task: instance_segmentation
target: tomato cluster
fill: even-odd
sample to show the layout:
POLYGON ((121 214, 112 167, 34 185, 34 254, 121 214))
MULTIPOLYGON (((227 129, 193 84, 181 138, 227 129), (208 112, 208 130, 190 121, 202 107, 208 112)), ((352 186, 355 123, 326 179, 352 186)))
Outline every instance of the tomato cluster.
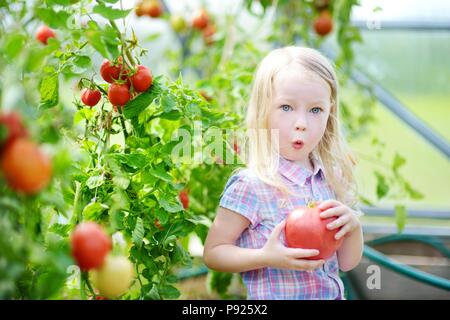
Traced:
POLYGON ((10 188, 18 192, 30 195, 37 193, 46 187, 51 180, 52 172, 52 165, 49 157, 40 150, 39 146, 30 140, 28 131, 24 125, 20 114, 16 112, 10 112, 12 113, 0 114, 0 130, 2 133, 0 136, 0 165, 3 176, 10 188))
POLYGON ((99 291, 102 296, 109 298, 120 296, 127 291, 133 278, 133 267, 130 261, 124 256, 113 256, 109 254, 112 248, 112 243, 110 238, 96 222, 83 222, 76 227, 71 236, 71 245, 72 255, 82 271, 92 271, 91 275, 95 286, 99 291))
POLYGON ((135 11, 136 16, 140 17, 144 16, 148 16, 152 18, 160 18, 163 13, 163 7, 161 3, 157 0, 142 0, 136 4, 135 11))
MULTIPOLYGON (((129 102, 132 98, 138 94, 148 90, 152 84, 153 78, 151 71, 146 67, 142 65, 138 65, 130 69, 123 62, 122 56, 114 63, 105 58, 101 65, 100 70, 100 74, 103 79, 110 84, 108 88, 107 95, 109 101, 113 106, 116 111, 118 106, 122 107, 129 102)), ((96 105, 101 99, 101 93, 97 88, 93 82, 89 88, 84 88, 81 93, 81 101, 86 105, 92 107, 96 105)))
POLYGON ((216 27, 208 13, 203 7, 196 12, 194 14, 192 21, 192 27, 202 32, 203 39, 204 41, 207 45, 211 45, 214 41, 214 36, 216 32, 216 27))

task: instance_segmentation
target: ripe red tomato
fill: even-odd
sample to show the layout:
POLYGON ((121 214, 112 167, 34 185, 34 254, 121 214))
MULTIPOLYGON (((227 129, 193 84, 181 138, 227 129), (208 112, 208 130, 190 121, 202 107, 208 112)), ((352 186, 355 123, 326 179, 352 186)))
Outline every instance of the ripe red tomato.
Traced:
POLYGON ((115 83, 111 84, 108 90, 108 98, 111 103, 115 106, 122 106, 124 105, 130 100, 131 96, 129 90, 129 86, 126 84, 118 84, 115 83))
POLYGON ((157 0, 143 0, 136 5, 135 12, 138 17, 145 15, 155 18, 157 18, 161 16, 163 12, 163 8, 159 1, 157 0))
POLYGON ((155 219, 154 223, 156 227, 160 230, 162 230, 165 228, 159 223, 161 222, 157 219, 155 219))
POLYGON ((157 18, 161 16, 163 11, 163 9, 161 5, 158 0, 149 0, 148 2, 147 0, 148 6, 147 13, 150 17, 157 18))
POLYGON ((127 71, 121 62, 121 57, 119 57, 119 61, 117 65, 112 65, 110 61, 106 59, 105 58, 100 68, 100 73, 103 79, 109 83, 113 83, 114 81, 118 80, 122 70, 122 74, 121 79, 124 80, 127 78, 128 69, 127 71))
POLYGON ((52 167, 51 162, 47 156, 43 154, 36 144, 24 138, 18 138, 5 148, 2 154, 1 163, 1 168, 6 181, 12 189, 27 194, 35 194, 47 186, 50 181, 52 174, 52 167))
POLYGON ((182 203, 184 209, 188 209, 189 205, 189 196, 187 190, 182 190, 179 195, 179 198, 182 203))
POLYGON ((150 70, 144 66, 138 64, 136 73, 132 76, 131 77, 131 81, 133 85, 135 91, 139 92, 143 92, 145 91, 151 86, 153 78, 150 70))
POLYGON ((0 142, 0 152, 5 148, 10 145, 13 141, 19 138, 28 138, 28 130, 24 127, 21 116, 18 112, 13 112, 5 114, 0 114, 0 127, 4 127, 6 131, 6 136, 0 142))
POLYGON ((124 294, 128 289, 133 279, 134 272, 132 263, 124 256, 114 256, 108 255, 105 261, 101 268, 92 272, 92 278, 94 286, 98 289, 101 295, 109 298, 113 298, 124 294))
POLYGON ((199 9, 194 15, 192 22, 193 27, 199 30, 204 30, 202 29, 206 28, 209 23, 209 18, 208 14, 205 9, 199 9))
POLYGON ((301 207, 296 209, 289 214, 286 221, 285 230, 285 236, 288 247, 308 249, 315 249, 319 250, 319 255, 306 258, 304 259, 313 260, 328 259, 341 245, 344 239, 335 240, 334 236, 340 229, 330 230, 326 228, 327 224, 337 219, 334 217, 323 219, 319 216, 321 211, 313 202, 306 207, 301 207))
POLYGON ((324 36, 328 34, 332 31, 333 27, 333 21, 330 12, 327 10, 323 10, 320 14, 318 18, 314 21, 314 28, 317 34, 321 35, 319 36, 324 36))
POLYGON ((81 99, 84 104, 91 107, 95 106, 100 100, 101 98, 101 94, 99 90, 93 90, 86 88, 84 88, 81 92, 81 99))
POLYGON ((100 225, 94 222, 83 222, 77 226, 71 236, 71 246, 72 254, 78 266, 84 271, 100 267, 103 265, 105 258, 111 249, 112 245, 110 237, 104 232, 100 225))
POLYGON ((45 25, 41 25, 37 30, 35 36, 38 41, 46 45, 47 45, 49 37, 50 38, 56 38, 56 36, 55 32, 45 25))

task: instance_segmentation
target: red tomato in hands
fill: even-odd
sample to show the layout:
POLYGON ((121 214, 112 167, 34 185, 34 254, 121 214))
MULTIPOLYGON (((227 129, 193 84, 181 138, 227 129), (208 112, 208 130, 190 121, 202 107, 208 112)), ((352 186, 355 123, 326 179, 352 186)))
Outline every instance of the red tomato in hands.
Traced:
POLYGON ((99 90, 93 90, 86 88, 84 88, 81 92, 81 99, 84 104, 91 107, 95 106, 100 100, 101 98, 101 94, 99 90))
POLYGON ((43 154, 36 144, 24 138, 20 138, 15 140, 4 149, 1 160, 1 168, 6 181, 11 188, 17 191, 27 194, 34 194, 40 191, 48 185, 52 175, 52 167, 51 162, 47 156, 43 154))
POLYGON ((94 222, 83 222, 76 227, 71 237, 71 242, 72 254, 81 270, 86 271, 91 269, 98 268, 102 266, 107 255, 111 249, 112 245, 110 237, 102 230, 101 226, 94 222))
POLYGON ((134 88, 136 92, 143 92, 145 91, 151 86, 152 82, 152 75, 149 69, 144 66, 138 64, 136 73, 130 78, 134 88))
POLYGON ((37 30, 35 36, 37 40, 43 44, 47 45, 49 37, 50 38, 56 38, 56 36, 55 32, 45 25, 41 25, 37 30))
POLYGON ((108 98, 111 103, 115 106, 122 106, 124 105, 130 100, 131 96, 129 90, 129 86, 126 84, 118 84, 115 83, 111 84, 108 90, 108 98))
POLYGON ((336 250, 340 247, 344 239, 343 237, 338 240, 334 238, 339 229, 332 230, 326 229, 328 224, 337 218, 333 217, 324 219, 320 217, 321 210, 312 202, 306 207, 301 207, 296 209, 290 213, 286 221, 285 230, 285 236, 288 247, 308 249, 315 249, 319 250, 319 255, 311 257, 304 258, 310 260, 318 260, 323 259, 325 260, 332 256, 336 250))
POLYGON ((0 127, 4 127, 6 130, 6 137, 0 141, 0 150, 7 147, 9 145, 15 140, 19 138, 28 138, 28 130, 24 127, 20 113, 15 112, 11 112, 6 114, 0 114, 0 127))

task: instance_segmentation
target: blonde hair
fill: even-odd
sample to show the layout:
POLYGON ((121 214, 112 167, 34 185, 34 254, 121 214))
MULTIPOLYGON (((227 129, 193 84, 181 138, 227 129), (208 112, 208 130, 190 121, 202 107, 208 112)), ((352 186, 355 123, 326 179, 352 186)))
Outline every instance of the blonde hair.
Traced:
POLYGON ((325 176, 328 183, 335 193, 337 200, 353 208, 357 203, 357 187, 354 179, 353 168, 356 163, 355 158, 347 144, 341 131, 339 116, 338 81, 332 64, 319 51, 310 48, 289 46, 272 50, 260 63, 254 76, 249 104, 247 108, 246 121, 247 134, 246 139, 248 144, 247 153, 244 157, 244 161, 248 168, 260 179, 264 182, 279 189, 284 195, 292 193, 282 179, 278 172, 278 162, 279 156, 277 148, 268 129, 268 118, 272 103, 274 78, 279 71, 290 64, 298 64, 306 70, 315 74, 324 80, 331 87, 331 109, 324 134, 314 152, 322 162, 325 176))

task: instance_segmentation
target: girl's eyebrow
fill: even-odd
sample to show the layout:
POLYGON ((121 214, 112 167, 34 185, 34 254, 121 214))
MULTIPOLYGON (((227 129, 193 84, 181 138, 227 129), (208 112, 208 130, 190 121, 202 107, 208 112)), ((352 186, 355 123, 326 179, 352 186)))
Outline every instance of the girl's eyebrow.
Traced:
MULTIPOLYGON (((288 98, 280 97, 282 98, 279 98, 275 99, 275 102, 279 104, 279 103, 286 102, 295 102, 295 101, 288 98)), ((322 104, 326 104, 326 100, 318 100, 316 101, 314 101, 307 104, 309 105, 322 104)))

